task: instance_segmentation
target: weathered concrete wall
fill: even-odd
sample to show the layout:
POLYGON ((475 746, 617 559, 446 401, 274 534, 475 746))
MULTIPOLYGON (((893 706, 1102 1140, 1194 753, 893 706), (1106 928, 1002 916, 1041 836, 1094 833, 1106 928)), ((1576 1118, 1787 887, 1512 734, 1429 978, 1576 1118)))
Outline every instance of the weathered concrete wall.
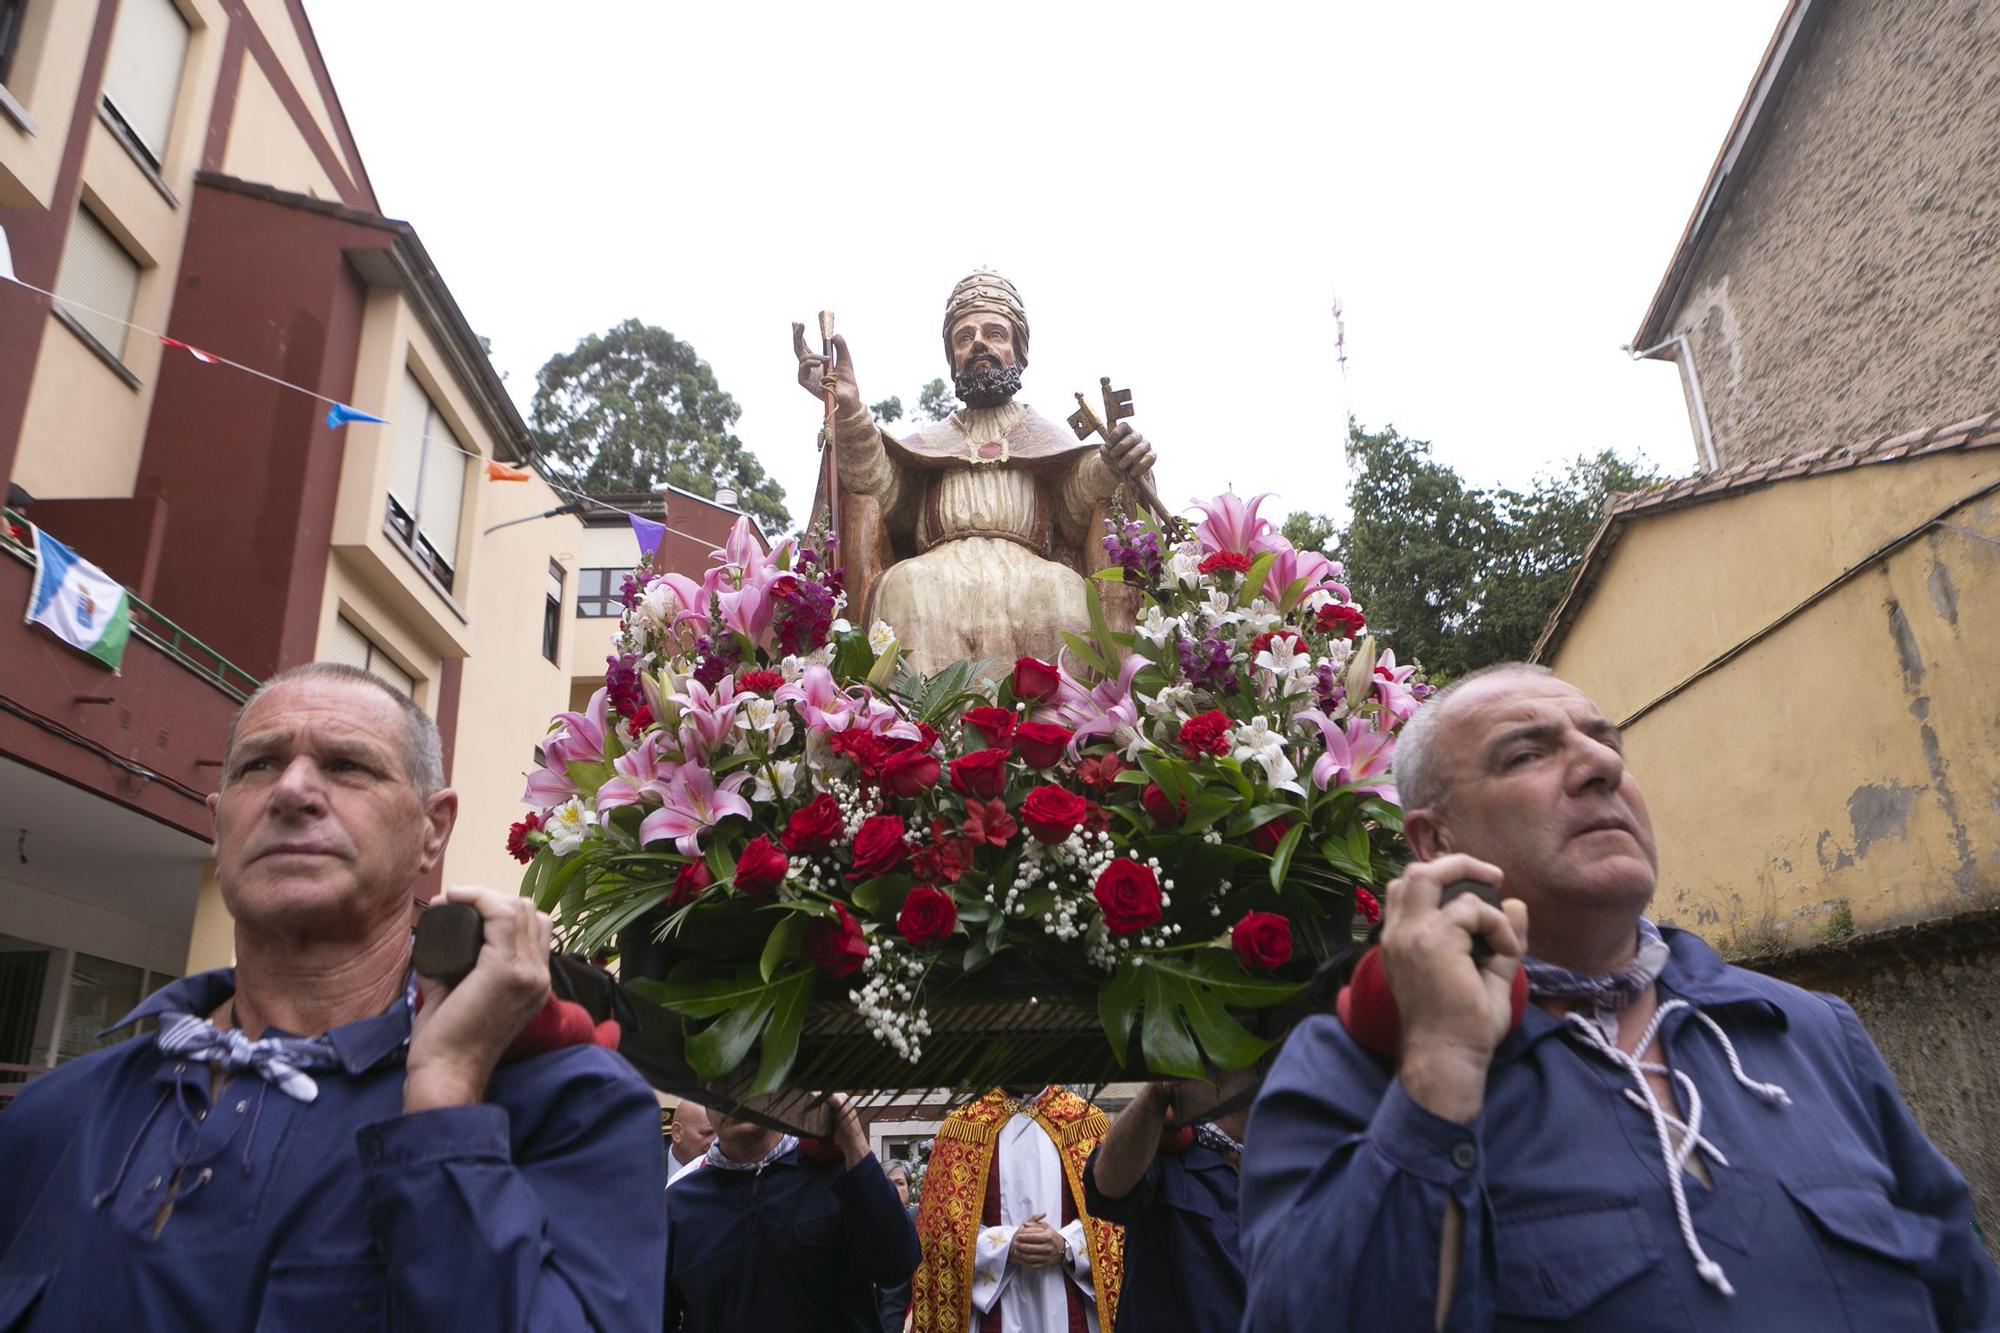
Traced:
POLYGON ((1695 279, 1669 326, 1690 336, 1722 466, 1963 420, 2000 405, 2000 7, 1987 0, 1820 0, 1830 8, 1781 100, 1760 154, 1737 168, 1744 181, 1695 270, 1695 279))
POLYGON ((2000 918, 1986 914, 1771 960, 1759 969, 1811 989, 1833 993, 1853 1006, 1896 1076, 1905 1099, 1926 1135, 1967 1176, 1988 1250, 2000 1258, 2000 1118, 1992 1113, 2000 1098, 2000 918))

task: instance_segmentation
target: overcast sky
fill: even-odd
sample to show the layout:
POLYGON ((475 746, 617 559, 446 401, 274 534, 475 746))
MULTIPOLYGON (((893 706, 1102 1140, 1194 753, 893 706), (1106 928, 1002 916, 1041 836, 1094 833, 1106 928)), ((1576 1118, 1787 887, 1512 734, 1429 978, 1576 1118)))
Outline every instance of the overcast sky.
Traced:
POLYGON ((1570 457, 1608 447, 1684 473, 1695 459, 1676 372, 1668 363, 1631 364, 1619 347, 1633 335, 1778 18, 1784 0, 1529 4, 718 4, 576 0, 559 7, 515 1, 308 0, 311 17, 385 212, 412 221, 526 413, 539 365, 584 336, 636 315, 692 343, 744 410, 737 431, 785 486, 795 521, 810 503, 818 405, 795 384, 788 325, 831 307, 850 343, 865 399, 903 398, 945 370, 938 326, 951 284, 983 264, 1018 284, 1033 328, 1023 399, 1058 418, 1103 374, 1132 389, 1169 503, 1224 489, 1278 492, 1277 510, 1339 508, 1348 479, 1340 447, 1344 412, 1422 437, 1475 484, 1522 483, 1570 457), (1334 298, 1345 312, 1347 387, 1335 355, 1334 298))

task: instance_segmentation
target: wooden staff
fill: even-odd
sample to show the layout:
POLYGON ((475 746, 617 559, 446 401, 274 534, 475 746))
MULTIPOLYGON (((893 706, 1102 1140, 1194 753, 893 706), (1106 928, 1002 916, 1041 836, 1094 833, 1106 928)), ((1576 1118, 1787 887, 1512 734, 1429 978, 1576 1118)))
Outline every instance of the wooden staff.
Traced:
POLYGON ((834 335, 834 314, 829 310, 822 310, 818 316, 823 358, 821 385, 825 408, 823 429, 820 443, 822 452, 821 477, 825 495, 829 535, 837 539, 839 534, 838 476, 835 440, 838 384, 834 335))

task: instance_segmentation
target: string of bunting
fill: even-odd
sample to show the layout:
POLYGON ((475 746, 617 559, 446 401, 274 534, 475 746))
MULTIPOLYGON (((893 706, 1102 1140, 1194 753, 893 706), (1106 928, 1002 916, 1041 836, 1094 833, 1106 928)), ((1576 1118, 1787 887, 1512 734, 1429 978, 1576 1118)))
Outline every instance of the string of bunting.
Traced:
POLYGON ((0 280, 69 308, 103 319, 155 340, 167 348, 182 351, 201 364, 232 369, 327 405, 325 421, 330 431, 352 424, 370 424, 430 442, 433 447, 444 448, 484 463, 488 481, 525 482, 538 475, 556 493, 594 507, 623 515, 630 521, 643 552, 650 553, 667 533, 711 546, 714 540, 675 528, 560 483, 538 471, 512 466, 452 442, 428 435, 420 428, 405 426, 245 364, 195 346, 21 279, 13 270, 5 232, 0 229, 0 280))

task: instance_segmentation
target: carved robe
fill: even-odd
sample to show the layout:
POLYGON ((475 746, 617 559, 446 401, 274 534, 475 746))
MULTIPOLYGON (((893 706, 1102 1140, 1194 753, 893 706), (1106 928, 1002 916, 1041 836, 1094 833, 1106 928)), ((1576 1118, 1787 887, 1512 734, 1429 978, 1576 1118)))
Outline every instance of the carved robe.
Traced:
MULTIPOLYGON (((1002 670, 1021 654, 1054 661, 1063 631, 1086 632, 1089 622, 1085 578, 1108 562, 1102 546, 1110 500, 1119 480, 1094 446, 1018 402, 995 408, 965 410, 898 440, 884 433, 864 414, 837 423, 842 559, 847 572, 850 618, 863 625, 879 617, 896 631, 907 661, 928 674, 957 659, 988 660, 1002 670)), ((1127 589, 1100 584, 1113 624, 1128 624, 1135 608, 1127 589)))
POLYGON ((998 1088, 953 1113, 938 1132, 925 1178, 916 1226, 923 1258, 911 1282, 914 1333, 983 1333, 1016 1327, 1109 1333, 1114 1328, 1122 1268, 1123 1232, 1119 1227, 1092 1219, 1083 1210, 1082 1168, 1109 1125, 1102 1111, 1060 1086, 1048 1088, 1019 1115, 1034 1125, 1018 1125, 1016 1101, 998 1088), (1048 1224, 1071 1238, 1084 1259, 1075 1278, 1061 1269, 1005 1269, 1005 1249, 1022 1217, 1008 1216, 1023 1209, 1046 1213, 1048 1224), (1060 1157, 1060 1197, 1027 1201, 997 1198, 1001 1176, 1019 1176, 1018 1168, 1002 1171, 1002 1151, 1027 1154, 1037 1146, 1021 1134, 1042 1134, 1060 1157), (1021 1316, 1033 1310, 1041 1326, 1023 1325, 1021 1316), (1008 1320, 1007 1301, 1021 1302, 1008 1320))

